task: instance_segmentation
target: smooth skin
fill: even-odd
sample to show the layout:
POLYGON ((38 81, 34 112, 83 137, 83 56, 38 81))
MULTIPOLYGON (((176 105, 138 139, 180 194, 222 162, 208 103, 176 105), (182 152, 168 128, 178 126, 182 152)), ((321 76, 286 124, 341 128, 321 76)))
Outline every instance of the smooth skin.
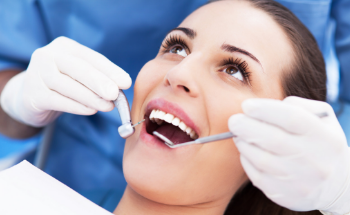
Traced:
MULTIPOLYGON (((270 98, 282 100, 284 96, 281 84, 281 76, 284 70, 291 62, 293 54, 292 48, 286 36, 279 26, 265 13, 252 7, 249 3, 240 1, 222 1, 203 6, 186 18, 179 27, 192 29, 196 35, 192 39, 180 30, 173 31, 165 37, 179 37, 185 41, 188 49, 179 45, 175 45, 175 49, 168 51, 161 47, 158 55, 141 69, 135 84, 135 93, 132 110, 132 118, 135 123, 144 118, 146 106, 151 100, 160 98, 178 105, 183 109, 199 129, 199 138, 228 131, 227 121, 232 114, 242 113, 241 105, 243 101, 249 98, 270 98), (247 72, 251 72, 249 80, 240 81, 236 73, 234 77, 228 73, 230 66, 223 66, 222 61, 230 58, 239 59, 248 63, 247 72), (229 44, 247 51, 256 57, 260 63, 248 56, 237 52, 230 53, 221 49, 223 44, 229 44)), ((134 135, 127 139, 124 154, 124 174, 128 184, 123 197, 113 214, 223 214, 227 205, 238 188, 248 180, 240 162, 238 151, 232 139, 201 145, 195 145, 166 150, 161 147, 154 147, 150 144, 146 144, 140 136, 142 126, 138 126, 134 135)))

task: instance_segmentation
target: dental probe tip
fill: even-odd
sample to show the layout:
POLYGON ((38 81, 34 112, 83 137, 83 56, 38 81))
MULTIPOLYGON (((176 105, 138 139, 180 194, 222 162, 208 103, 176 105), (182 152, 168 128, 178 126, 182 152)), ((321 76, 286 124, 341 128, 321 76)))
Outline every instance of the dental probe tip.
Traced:
POLYGON ((146 120, 144 119, 140 121, 134 125, 131 126, 134 127, 144 122, 146 120))

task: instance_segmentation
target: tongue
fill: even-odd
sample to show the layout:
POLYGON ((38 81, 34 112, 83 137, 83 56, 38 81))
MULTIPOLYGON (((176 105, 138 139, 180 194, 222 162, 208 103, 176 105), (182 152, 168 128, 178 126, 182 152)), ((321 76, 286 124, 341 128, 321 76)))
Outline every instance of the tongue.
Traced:
POLYGON ((168 123, 165 123, 155 130, 157 131, 157 132, 163 135, 173 142, 175 144, 183 143, 185 142, 192 141, 192 140, 189 135, 188 135, 184 132, 178 127, 168 123))

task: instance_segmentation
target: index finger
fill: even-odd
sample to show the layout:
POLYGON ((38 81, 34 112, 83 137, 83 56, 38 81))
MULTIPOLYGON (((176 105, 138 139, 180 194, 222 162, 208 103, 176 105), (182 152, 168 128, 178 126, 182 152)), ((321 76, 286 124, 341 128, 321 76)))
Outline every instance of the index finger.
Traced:
POLYGON ((297 134, 301 134, 305 133, 319 123, 323 123, 322 122, 319 117, 312 113, 298 106, 288 104, 279 100, 267 99, 250 99, 242 102, 242 107, 245 114, 251 117, 268 123, 279 127, 291 133, 297 134))
POLYGON ((75 41, 65 37, 59 37, 52 42, 52 45, 60 51, 64 46, 64 50, 69 52, 69 53, 86 61, 98 70, 103 73, 114 82, 117 84, 118 88, 123 89, 128 89, 131 85, 132 81, 128 73, 127 73, 122 69, 118 66, 113 63, 107 58, 101 54, 75 41))

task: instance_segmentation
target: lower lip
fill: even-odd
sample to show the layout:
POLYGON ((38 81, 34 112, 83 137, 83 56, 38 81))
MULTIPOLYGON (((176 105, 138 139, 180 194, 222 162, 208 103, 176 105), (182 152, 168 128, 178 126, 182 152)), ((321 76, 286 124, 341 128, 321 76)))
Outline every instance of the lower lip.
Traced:
POLYGON ((166 145, 163 141, 156 137, 148 133, 147 134, 146 128, 146 124, 144 123, 141 128, 140 136, 143 142, 149 146, 151 147, 164 149, 165 150, 174 150, 172 149, 166 145))

